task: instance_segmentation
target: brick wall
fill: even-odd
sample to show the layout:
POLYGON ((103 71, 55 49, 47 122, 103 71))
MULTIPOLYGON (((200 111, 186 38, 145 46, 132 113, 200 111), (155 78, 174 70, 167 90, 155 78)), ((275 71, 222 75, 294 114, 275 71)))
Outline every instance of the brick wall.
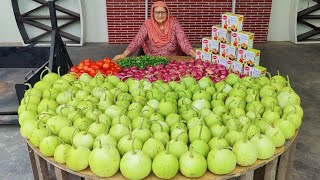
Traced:
POLYGON ((243 14, 244 16, 244 27, 243 27, 245 31, 253 32, 255 35, 255 41, 253 42, 265 42, 267 41, 268 29, 270 17, 272 0, 237 0, 236 5, 236 13, 243 14))
MULTIPOLYGON (((227 12, 231 12, 232 4, 232 0, 170 0, 172 1, 167 0, 166 2, 170 10, 172 15, 178 19, 182 25, 191 43, 195 44, 199 44, 202 37, 211 35, 211 26, 214 25, 221 24, 220 18, 222 13, 227 12)), ((144 21, 145 11, 145 0, 106 0, 107 10, 108 31, 109 39, 109 43, 114 44, 128 44, 135 35, 144 21)), ((268 29, 272 0, 237 0, 236 5, 236 13, 244 15, 244 30, 255 33, 255 42, 266 42, 267 38, 268 29)), ((149 0, 148 14, 150 14, 149 10, 154 1, 155 0, 149 0)))

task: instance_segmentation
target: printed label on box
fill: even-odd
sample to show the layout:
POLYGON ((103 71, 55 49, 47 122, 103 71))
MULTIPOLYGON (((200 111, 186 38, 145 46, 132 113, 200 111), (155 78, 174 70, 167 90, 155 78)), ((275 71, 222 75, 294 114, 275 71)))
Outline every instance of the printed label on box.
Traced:
POLYGON ((232 34, 225 29, 221 28, 218 29, 219 38, 218 40, 222 43, 230 43, 231 37, 230 39, 230 34, 232 34))
POLYGON ((236 47, 229 44, 220 43, 220 55, 224 57, 226 57, 227 60, 235 61, 236 59, 236 47))
POLYGON ((266 74, 266 68, 265 68, 261 66, 253 66, 255 67, 251 67, 252 73, 252 77, 258 78, 259 77, 265 76, 266 74))
POLYGON ((219 54, 220 45, 219 41, 213 40, 209 41, 211 42, 210 47, 212 54, 219 54))
POLYGON ((232 32, 231 35, 231 44, 234 46, 238 47, 239 41, 238 37, 238 33, 236 32, 232 32))
POLYGON ((236 61, 232 61, 232 66, 231 71, 236 74, 238 75, 243 74, 243 64, 240 62, 236 61))
POLYGON ((219 53, 220 51, 220 56, 225 57, 226 57, 227 53, 227 49, 226 44, 222 43, 220 43, 220 49, 219 53))
POLYGON ((259 65, 260 61, 260 50, 254 49, 248 49, 250 50, 246 50, 247 58, 246 64, 252 67, 257 66, 259 65))
POLYGON ((220 26, 212 26, 212 39, 215 40, 216 40, 223 43, 230 43, 231 39, 231 34, 228 30, 223 28, 220 26))
POLYGON ((210 52, 202 52, 202 61, 207 61, 211 62, 212 53, 210 52))
POLYGON ((227 53, 226 57, 228 60, 235 61, 236 59, 236 47, 229 44, 225 45, 227 46, 227 53))
POLYGON ((247 65, 251 66, 251 67, 259 65, 260 61, 260 50, 254 49, 245 50, 241 49, 238 49, 237 52, 237 61, 238 61, 247 65))
POLYGON ((244 68, 244 75, 251 76, 255 78, 258 78, 266 75, 266 68, 261 66, 257 66, 251 67, 247 65, 245 65, 244 68))
POLYGON ((218 64, 220 64, 226 67, 227 67, 227 62, 226 58, 221 56, 217 56, 218 58, 218 64))
POLYGON ((207 38, 202 38, 202 51, 208 52, 210 50, 209 43, 210 40, 207 38))
POLYGON ((210 51, 214 54, 219 54, 219 42, 208 37, 204 37, 202 40, 202 51, 208 52, 210 51))
POLYGON ((214 64, 218 64, 218 60, 220 55, 214 54, 212 54, 212 63, 214 64))
POLYGON ((196 59, 201 59, 202 49, 200 48, 196 48, 196 54, 195 59, 198 60, 196 59))
POLYGON ((223 28, 233 32, 241 31, 242 30, 243 22, 244 18, 243 15, 236 14, 228 12, 222 14, 222 21, 221 23, 223 28))
POLYGON ((253 47, 254 34, 249 32, 242 31, 240 32, 232 32, 231 35, 231 44, 245 50, 249 49, 253 47))
POLYGON ((244 64, 246 62, 247 58, 246 51, 242 49, 238 49, 237 52, 237 56, 236 60, 244 64))
POLYGON ((250 66, 246 65, 244 65, 243 75, 247 76, 251 76, 252 75, 251 68, 250 66))
POLYGON ((207 52, 203 51, 202 50, 201 48, 197 48, 196 51, 196 55, 195 59, 201 59, 203 61, 207 61, 211 62, 211 58, 212 54, 211 51, 207 52))
POLYGON ((218 29, 222 27, 216 26, 212 26, 212 39, 218 41, 219 41, 219 35, 218 32, 219 34, 218 29))
POLYGON ((232 62, 234 61, 227 59, 226 58, 227 64, 226 65, 226 69, 231 71, 232 67, 232 62))

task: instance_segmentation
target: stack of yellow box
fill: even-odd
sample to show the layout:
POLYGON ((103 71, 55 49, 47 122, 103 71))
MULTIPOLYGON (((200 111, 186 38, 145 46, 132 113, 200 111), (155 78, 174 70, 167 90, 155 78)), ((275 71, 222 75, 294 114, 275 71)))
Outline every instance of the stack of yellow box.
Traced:
POLYGON ((201 59, 204 61, 211 61, 211 62, 224 65, 227 69, 234 73, 244 75, 256 77, 265 76, 266 72, 266 68, 259 66, 260 60, 260 50, 254 49, 253 46, 254 34, 246 31, 242 31, 243 23, 244 18, 243 15, 235 14, 227 12, 222 14, 221 25, 216 25, 212 26, 212 37, 204 37, 202 40, 202 48, 196 49, 196 59, 201 59))

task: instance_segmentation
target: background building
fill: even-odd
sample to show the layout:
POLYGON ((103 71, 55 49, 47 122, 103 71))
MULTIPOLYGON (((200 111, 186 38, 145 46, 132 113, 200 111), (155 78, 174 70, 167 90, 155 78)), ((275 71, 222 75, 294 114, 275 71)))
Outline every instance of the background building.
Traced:
MULTIPOLYGON (((82 0, 82 6, 84 14, 84 42, 108 42, 114 44, 127 44, 138 30, 145 18, 146 14, 145 10, 147 5, 148 15, 151 4, 155 1, 149 0, 98 0, 92 1, 86 0, 82 0)), ((295 0, 242 0, 236 2, 236 13, 243 14, 245 18, 244 21, 244 30, 255 33, 255 42, 278 41, 290 41, 289 33, 290 27, 290 13, 295 13, 295 9, 290 7, 295 0)), ((172 14, 178 18, 185 30, 191 42, 195 44, 200 43, 200 39, 204 36, 210 35, 211 25, 220 24, 220 19, 221 13, 231 11, 232 7, 232 0, 217 0, 204 2, 196 0, 188 0, 182 1, 174 0, 172 1, 166 1, 171 9, 172 14)), ((11 0, 2 0, 0 8, 1 15, 0 18, 1 25, 0 32, 0 44, 22 44, 22 39, 17 27, 12 8, 11 0)), ((19 3, 28 3, 30 1, 23 1, 19 3)))

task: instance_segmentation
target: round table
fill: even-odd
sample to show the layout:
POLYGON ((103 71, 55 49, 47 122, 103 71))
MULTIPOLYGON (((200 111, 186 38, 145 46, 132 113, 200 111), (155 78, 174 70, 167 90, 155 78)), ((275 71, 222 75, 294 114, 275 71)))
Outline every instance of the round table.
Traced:
MULTIPOLYGON (((236 166, 233 172, 226 175, 216 175, 208 171, 199 179, 207 180, 218 179, 229 179, 235 177, 240 177, 241 180, 246 180, 253 179, 254 175, 261 177, 257 179, 271 180, 276 178, 280 180, 287 179, 289 173, 293 162, 296 143, 297 131, 292 139, 286 141, 286 142, 283 146, 276 149, 274 156, 266 160, 257 160, 253 165, 246 167, 236 166)), ((98 177, 90 171, 90 167, 84 170, 79 172, 72 171, 64 164, 60 164, 55 161, 53 157, 46 157, 42 155, 39 151, 39 149, 32 146, 30 142, 26 140, 28 147, 29 151, 29 155, 32 167, 33 172, 35 179, 49 179, 50 175, 50 170, 54 169, 54 174, 58 180, 66 179, 64 180, 70 179, 70 175, 81 178, 88 179, 103 179, 98 177)), ((117 180, 126 179, 119 172, 112 177, 104 179, 111 179, 117 180)), ((189 179, 179 173, 173 179, 189 179)), ((152 172, 146 179, 159 179, 152 172)))
MULTIPOLYGON (((277 148, 274 156, 266 160, 257 160, 253 165, 246 167, 236 166, 233 172, 226 175, 216 175, 208 171, 201 177, 196 179, 210 180, 215 179, 229 179, 235 177, 240 177, 241 180, 251 180, 258 175, 257 179, 262 179, 269 180, 276 179, 280 180, 287 179, 289 174, 292 167, 295 152, 296 142, 296 138, 298 133, 298 129, 292 139, 287 140, 285 144, 281 147, 277 148)), ((79 172, 72 171, 64 164, 60 164, 55 161, 53 157, 45 157, 40 153, 38 148, 33 147, 28 140, 26 140, 28 147, 29 151, 29 155, 34 176, 35 179, 49 179, 52 174, 56 175, 56 179, 61 180, 69 180, 71 176, 78 178, 85 179, 112 179, 117 180, 126 179, 121 175, 120 171, 112 177, 108 178, 100 178, 91 172, 90 167, 84 170, 79 172), (54 173, 49 172, 54 170, 54 173)), ((192 57, 188 56, 171 56, 166 58, 171 60, 184 61, 189 61, 193 59, 192 57)), ((183 176, 180 172, 173 179, 190 179, 183 176)), ((146 179, 159 179, 151 172, 150 174, 146 179)))

